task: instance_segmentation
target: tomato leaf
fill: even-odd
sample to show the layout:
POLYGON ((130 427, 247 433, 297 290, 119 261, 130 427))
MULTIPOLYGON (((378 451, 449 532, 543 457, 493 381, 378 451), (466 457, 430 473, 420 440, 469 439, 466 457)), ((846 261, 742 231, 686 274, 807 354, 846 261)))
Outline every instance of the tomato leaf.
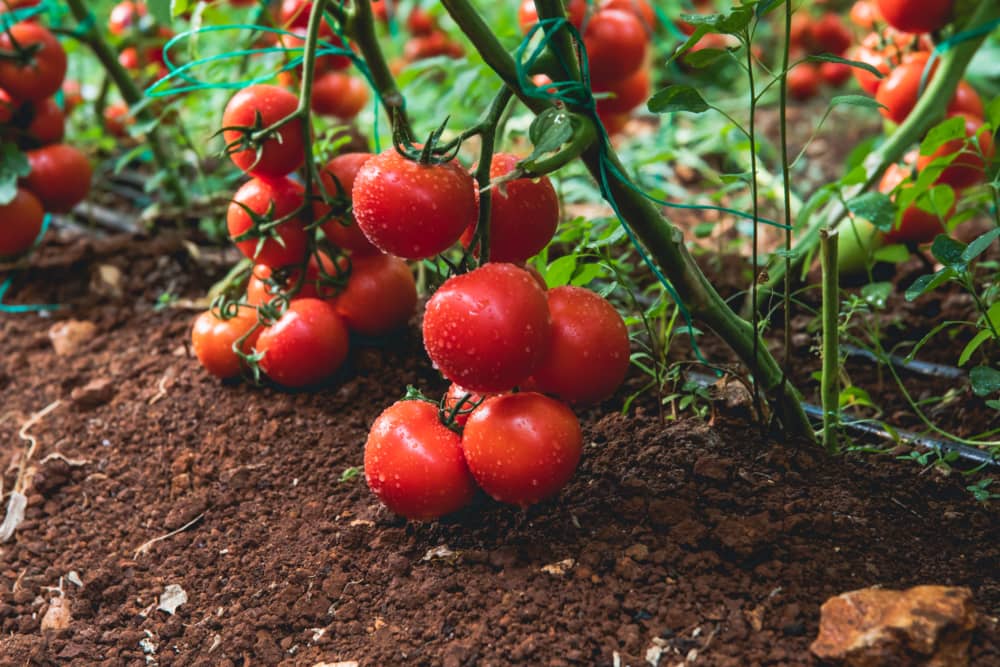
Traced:
POLYGON ((577 260, 575 255, 566 255, 556 259, 548 266, 544 276, 545 283, 551 288, 562 286, 569 284, 577 267, 577 260))
POLYGON ((835 106, 842 105, 854 106, 876 110, 882 108, 886 107, 870 97, 862 95, 840 95, 832 98, 829 105, 831 108, 835 106))
POLYGON ((5 205, 11 202, 17 195, 17 183, 19 178, 29 176, 31 169, 30 164, 26 156, 12 143, 0 142, 0 205, 5 205))
POLYGON ((897 243, 881 247, 874 251, 873 257, 877 261, 898 264, 907 260, 910 256, 910 250, 903 244, 897 243))
POLYGON ((932 244, 931 249, 933 256, 946 266, 957 269, 963 269, 965 265, 963 259, 963 254, 967 247, 965 244, 952 238, 945 234, 939 234, 935 238, 932 244))
POLYGON ((705 26, 713 32, 736 35, 744 31, 753 19, 754 15, 752 5, 742 5, 727 14, 683 14, 680 19, 696 27, 705 26))
POLYGON ((172 8, 173 0, 148 0, 147 5, 150 13, 158 24, 169 25, 173 17, 172 8))
POLYGON ((986 250, 992 242, 1000 236, 1000 228, 993 228, 976 238, 966 247, 960 258, 965 262, 969 262, 976 258, 986 250))
POLYGON ((572 138, 573 132, 573 125, 570 113, 562 109, 550 108, 535 118, 529 129, 529 137, 534 145, 534 150, 529 157, 522 161, 522 167, 530 171, 532 162, 547 154, 558 150, 560 146, 572 138))
MULTIPOLYGON (((815 62, 829 62, 846 64, 853 68, 862 69, 872 74, 880 79, 886 76, 873 66, 864 62, 848 59, 828 53, 817 54, 810 55, 803 59, 804 61, 815 62)), ((860 95, 850 96, 853 97, 865 97, 860 95)), ((864 98, 874 102, 870 98, 864 98)))
POLYGON ((982 397, 990 395, 1000 389, 1000 371, 987 366, 977 366, 971 370, 969 375, 972 388, 975 394, 982 397))
POLYGON ((704 48, 697 51, 687 53, 684 58, 684 62, 693 67, 700 69, 713 64, 730 53, 727 49, 704 48))
POLYGON ((863 194, 848 201, 848 209, 856 215, 866 219, 882 231, 888 231, 892 229, 896 215, 896 208, 889 196, 883 193, 872 192, 863 194))
POLYGON ((170 0, 170 12, 175 17, 180 15, 188 11, 193 3, 192 0, 170 0))
POLYGON ((958 366, 964 366, 968 361, 972 355, 984 342, 990 338, 992 334, 989 330, 985 329, 978 332, 969 342, 962 351, 957 362, 958 366))
POLYGON ((906 291, 905 297, 908 301, 912 301, 925 293, 931 291, 950 279, 956 276, 956 272, 953 267, 948 266, 933 274, 920 275, 906 291))
POLYGON ((673 85, 659 91, 647 102, 647 108, 654 113, 671 113, 681 111, 693 113, 702 113, 710 108, 701 95, 694 87, 683 85, 673 85))
POLYGON ((930 155, 944 143, 957 139, 965 139, 965 121, 964 117, 957 116, 948 119, 938 124, 929 131, 920 145, 920 155, 930 155))
POLYGON ((886 307, 887 300, 893 288, 892 282, 875 282, 867 284, 862 288, 861 293, 864 300, 871 306, 878 309, 882 309, 886 307))

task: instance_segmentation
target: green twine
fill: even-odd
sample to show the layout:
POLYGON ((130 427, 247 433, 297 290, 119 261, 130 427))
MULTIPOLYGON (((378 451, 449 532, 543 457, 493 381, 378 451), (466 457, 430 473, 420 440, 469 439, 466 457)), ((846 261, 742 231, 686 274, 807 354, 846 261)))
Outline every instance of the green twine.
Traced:
MULTIPOLYGON (((12 284, 12 277, 8 276, 0 286, 0 312, 11 313, 18 313, 52 311, 63 307, 57 304, 33 304, 17 305, 3 304, 4 295, 5 296, 12 284)), ((46 214, 40 231, 29 251, 33 250, 38 246, 45 235, 51 223, 51 214, 46 214)))
POLYGON ((935 45, 922 72, 919 88, 918 97, 922 94, 931 76, 937 61, 945 53, 961 43, 988 34, 1000 25, 1000 17, 975 28, 957 33, 935 45))

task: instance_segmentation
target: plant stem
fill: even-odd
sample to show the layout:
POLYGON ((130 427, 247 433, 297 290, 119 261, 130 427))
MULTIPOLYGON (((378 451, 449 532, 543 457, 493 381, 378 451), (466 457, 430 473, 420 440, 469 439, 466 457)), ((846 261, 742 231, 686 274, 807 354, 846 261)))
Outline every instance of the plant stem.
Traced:
POLYGON ((405 107, 405 101, 388 66, 376 36, 371 0, 359 0, 356 4, 350 26, 350 31, 371 73, 372 82, 376 89, 382 104, 386 109, 394 128, 398 125, 405 130, 406 138, 411 142, 415 140, 410 127, 405 107))
MULTIPOLYGON (((759 204, 757 174, 757 147, 755 131, 756 127, 756 110, 757 106, 756 89, 753 67, 752 40, 750 28, 745 31, 745 44, 747 63, 747 73, 749 88, 749 115, 748 130, 751 170, 751 189, 753 222, 752 233, 752 280, 750 289, 751 295, 751 325, 754 332, 760 332, 760 315, 757 303, 759 260, 759 204)), ((758 417, 762 417, 760 390, 756 381, 753 386, 753 395, 754 407, 758 417)), ((760 335, 755 335, 753 341, 753 353, 754 359, 758 358, 760 343, 760 335)))
MULTIPOLYGON (((785 36, 782 55, 782 68, 780 78, 779 105, 779 120, 783 200, 785 230, 784 237, 784 245, 785 255, 784 260, 783 321, 783 368, 782 381, 783 385, 788 382, 787 369, 791 361, 791 263, 792 229, 791 194, 787 138, 787 72, 790 55, 790 41, 792 10, 791 2, 786 1, 784 23, 785 36)), ((758 300, 754 298, 754 306, 758 300)))
POLYGON ((320 28, 323 22, 323 11, 330 0, 316 0, 312 4, 304 47, 301 84, 298 107, 294 113, 301 119, 304 143, 305 165, 303 180, 306 204, 304 212, 306 225, 313 220, 313 195, 315 166, 313 162, 312 128, 310 120, 310 114, 313 84, 315 76, 315 67, 320 28))
POLYGON ((832 454, 839 450, 838 438, 839 420, 839 328, 838 324, 839 306, 839 271, 837 262, 838 244, 838 233, 823 228, 820 233, 822 276, 822 355, 821 402, 823 413, 822 442, 827 451, 832 454))
MULTIPOLYGON (((492 190, 490 186, 491 165, 495 150, 499 123, 513 95, 509 87, 504 84, 493 101, 482 124, 480 135, 481 143, 479 162, 476 172, 477 186, 480 194, 479 213, 476 230, 478 238, 480 266, 489 262, 491 208, 492 190)), ((478 241, 474 239, 469 248, 475 248, 478 241)))
MULTIPOLYGON (((86 32, 78 38, 91 48, 119 90, 124 101, 131 107, 138 105, 144 100, 144 95, 122 65, 118 62, 117 55, 108 43, 95 23, 89 20, 91 13, 85 6, 82 0, 66 0, 75 19, 81 27, 86 26, 86 32)), ((138 120, 150 126, 146 134, 155 162, 164 175, 164 182, 177 204, 182 207, 188 207, 189 197, 181 182, 159 130, 158 125, 152 124, 155 120, 151 112, 145 107, 140 107, 136 114, 138 120)))

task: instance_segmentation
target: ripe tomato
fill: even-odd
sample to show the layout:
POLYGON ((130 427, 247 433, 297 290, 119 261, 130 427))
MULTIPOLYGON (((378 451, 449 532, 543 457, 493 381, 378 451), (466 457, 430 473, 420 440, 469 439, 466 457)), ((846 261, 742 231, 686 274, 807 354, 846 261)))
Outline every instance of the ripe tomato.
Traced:
POLYGON ((438 30, 424 35, 415 36, 408 40, 404 47, 403 58, 409 62, 413 62, 438 56, 448 56, 452 58, 460 58, 465 51, 460 44, 451 40, 446 33, 438 30))
MULTIPOLYGON (((351 61, 349 57, 341 52, 334 52, 329 51, 317 55, 314 66, 316 73, 341 70, 345 69, 351 65, 351 61)), ((301 50, 293 55, 303 55, 305 45, 305 29, 295 30, 293 34, 282 34, 278 37, 278 41, 285 49, 301 50)), ((326 43, 319 46, 320 50, 329 48, 344 49, 344 43, 340 37, 333 33, 331 28, 324 22, 319 29, 319 38, 326 43)), ((301 64, 297 69, 301 73, 301 64)))
POLYGON ((373 493, 392 511, 413 520, 430 521, 459 510, 472 500, 476 489, 463 456, 460 436, 443 425, 439 420, 437 407, 424 401, 404 400, 394 404, 381 413, 372 426, 365 446, 364 461, 366 482, 373 493))
POLYGON ((18 61, 0 59, 0 85, 12 98, 25 101, 40 100, 53 95, 59 91, 67 70, 67 56, 58 39, 48 30, 39 24, 23 22, 14 25, 0 33, 0 50, 15 51, 14 42, 23 49, 38 49, 31 57, 29 63, 23 64, 18 61))
POLYGON ((822 62, 819 67, 820 75, 824 82, 833 87, 839 87, 845 84, 851 77, 852 71, 852 67, 844 63, 828 62, 822 62))
POLYGON ((70 79, 65 81, 62 86, 64 112, 67 116, 77 107, 84 102, 81 87, 78 81, 70 79))
POLYGON ((587 54, 592 85, 596 87, 606 87, 611 86, 632 74, 642 66, 646 54, 648 37, 642 24, 636 16, 628 12, 615 9, 602 9, 595 13, 585 27, 583 39, 587 54))
POLYGON ((27 133, 30 138, 42 145, 58 142, 63 138, 65 129, 65 114, 53 97, 33 103, 32 108, 33 117, 27 129, 27 133))
POLYGON ((811 33, 813 22, 812 16, 806 10, 801 10, 794 13, 791 20, 791 25, 789 35, 789 42, 792 47, 797 47, 801 49, 807 48, 811 40, 811 33))
POLYGON ((292 213, 302 206, 304 194, 302 186, 286 178, 267 180, 255 178, 247 182, 237 191, 227 213, 227 226, 230 236, 243 254, 255 261, 275 268, 302 262, 305 256, 307 244, 307 234, 301 222, 297 217, 282 222, 273 229, 278 238, 268 237, 260 244, 260 238, 251 238, 241 241, 235 239, 255 227, 255 221, 248 211, 252 211, 255 216, 268 218, 264 222, 280 219, 292 213))
MULTIPOLYGON (((941 219, 933 213, 921 209, 914 203, 906 209, 898 219, 897 225, 883 236, 887 243, 905 243, 918 244, 929 243, 939 234, 945 232, 941 219)), ((913 183, 907 182, 912 174, 912 170, 896 165, 891 165, 884 175, 879 186, 879 191, 883 193, 890 193, 898 187, 902 189, 913 187, 913 183)))
POLYGON ((646 0, 608 0, 601 5, 601 9, 616 9, 631 12, 640 20, 648 32, 652 32, 658 24, 656 12, 650 3, 646 0))
POLYGON ((75 206, 86 198, 91 186, 92 168, 88 158, 77 148, 64 144, 55 144, 26 152, 32 171, 24 180, 24 186, 37 196, 46 211, 58 213, 68 212, 75 206))
POLYGON ((881 23, 883 19, 873 0, 857 0, 852 7, 849 15, 852 23, 863 30, 872 30, 876 23, 881 23))
POLYGON ((490 394, 485 395, 467 390, 452 382, 444 397, 443 408, 447 412, 455 411, 454 418, 454 423, 461 427, 465 426, 472 411, 476 407, 490 394))
POLYGON ((548 304, 552 319, 552 332, 547 354, 532 376, 538 391, 552 394, 571 403, 593 404, 609 398, 621 384, 629 367, 630 347, 626 325, 616 309, 605 299, 583 287, 563 286, 548 291, 548 304))
MULTIPOLYGON (((257 323, 256 311, 252 308, 240 306, 237 316, 227 320, 219 319, 211 310, 201 313, 195 320, 192 331, 192 346, 198 360, 209 373, 223 379, 237 377, 244 366, 242 359, 233 351, 233 346, 238 339, 247 334, 257 323)), ((241 344, 240 349, 243 353, 250 354, 260 333, 259 329, 254 332, 241 344)))
MULTIPOLYGON (((530 30, 538 21, 538 15, 534 0, 522 0, 518 12, 518 23, 523 33, 527 34, 530 30)), ((565 7, 567 18, 572 25, 578 29, 582 26, 587 14, 588 4, 587 0, 568 0, 565 7)))
POLYGON ((582 432, 577 418, 565 404, 533 391, 490 397, 472 413, 463 431, 462 446, 468 466, 477 483, 495 500, 526 507, 556 494, 572 477, 582 453, 582 432))
POLYGON ((437 23, 433 16, 424 9, 419 6, 414 6, 407 17, 406 24, 407 30, 413 35, 419 36, 429 34, 438 29, 437 23))
MULTIPOLYGON (((875 33, 871 33, 864 39, 860 45, 853 50, 850 57, 855 60, 868 64, 875 68, 884 76, 888 75, 892 66, 898 65, 900 58, 899 49, 893 45, 882 47, 879 35, 875 33)), ((863 90, 871 95, 875 95, 884 79, 876 76, 869 71, 859 68, 852 68, 854 76, 863 90)))
POLYGON ((290 29, 298 28, 303 29, 308 27, 308 21, 312 6, 312 2, 308 0, 284 0, 281 4, 279 15, 279 22, 281 26, 290 29))
POLYGON ((937 31, 948 23, 951 17, 954 0, 876 0, 878 10, 887 23, 898 30, 909 33, 927 33, 937 31))
POLYGON ((474 179, 455 161, 439 164, 423 164, 408 159, 391 148, 366 160, 358 172, 352 190, 353 210, 357 223, 369 241, 385 252, 407 259, 423 259, 439 254, 454 244, 469 225, 474 224, 479 214, 474 179))
POLYGON ((314 82, 311 100, 311 108, 316 114, 331 116, 347 120, 352 119, 364 108, 369 99, 368 87, 364 80, 341 72, 329 72, 318 76, 314 82))
MULTIPOLYGON (((504 188, 494 188, 491 193, 491 213, 490 220, 489 259, 493 262, 522 262, 538 253, 552 240, 559 222, 559 206, 558 197, 548 177, 543 176, 537 179, 521 178, 505 183, 504 188)), ((499 178, 513 171, 521 158, 512 154, 498 153, 492 159, 490 173, 491 179, 499 178)), ((473 239, 475 224, 463 234, 461 241, 466 248, 473 239)))
POLYGON ((963 80, 958 83, 955 93, 947 108, 947 113, 952 114, 962 114, 968 116, 973 116, 979 118, 984 118, 984 106, 981 98, 975 89, 969 84, 963 80))
POLYGON ((942 172, 935 183, 946 184, 956 189, 962 189, 976 185, 984 181, 986 166, 992 161, 994 154, 994 144, 992 134, 979 118, 972 116, 964 116, 960 114, 948 114, 948 118, 956 116, 964 117, 966 140, 956 139, 944 143, 930 155, 920 157, 917 162, 918 169, 922 171, 935 159, 955 154, 957 155, 942 172), (972 136, 977 138, 979 147, 977 149, 971 142, 972 136))
MULTIPOLYGON (((256 264, 253 268, 246 290, 246 301, 249 305, 256 306, 269 302, 279 291, 272 283, 267 282, 275 273, 271 267, 264 264, 256 264)), ((320 275, 314 259, 310 258, 306 271, 306 276, 302 283, 298 292, 293 298, 322 298, 331 297, 335 294, 329 287, 323 286, 321 296, 318 282, 320 275)), ((281 291, 288 292, 298 283, 299 269, 293 269, 287 272, 287 278, 278 282, 281 291)), ((332 263, 324 255, 324 263, 327 267, 329 273, 332 268, 332 263)))
POLYGON ((8 257, 22 254, 32 247, 43 226, 44 212, 42 205, 36 197, 29 191, 19 187, 13 200, 6 204, 0 205, 0 257, 8 257))
POLYGON ((838 15, 832 12, 826 12, 820 18, 813 22, 809 33, 811 45, 814 51, 831 53, 838 56, 844 54, 851 45, 853 41, 851 32, 838 15))
MULTIPOLYGON (((348 211, 351 207, 353 186, 358 172, 362 166, 372 155, 368 153, 345 153, 332 159, 320 173, 320 179, 326 193, 337 211, 348 211)), ((332 217, 322 224, 322 228, 329 241, 339 247, 350 251, 355 255, 368 255, 380 252, 365 236, 356 222, 353 215, 332 217)), ((324 204, 316 204, 317 216, 321 217, 328 213, 324 204)))
POLYGON ((606 90, 595 90, 595 92, 604 92, 613 93, 613 97, 608 97, 597 100, 597 107, 598 113, 608 114, 628 112, 645 102, 650 96, 651 91, 650 76, 648 69, 643 67, 630 76, 606 90))
POLYGON ((469 273, 452 277, 443 284, 428 302, 423 322, 424 344, 429 356, 445 377, 465 388, 479 392, 496 392, 508 390, 530 377, 545 356, 550 337, 551 321, 545 294, 529 273, 511 264, 490 263, 469 273))
MULTIPOLYGON (((288 116, 295 111, 298 105, 297 97, 285 89, 270 85, 255 85, 243 89, 234 95, 227 105, 223 116, 224 138, 228 146, 238 142, 245 136, 240 130, 227 128, 242 127, 257 130, 263 129, 288 116), (259 126, 254 125, 258 113, 261 121, 259 126)), ((304 162, 304 151, 301 119, 296 119, 284 125, 263 142, 259 160, 253 147, 230 152, 230 157, 237 166, 251 175, 269 178, 284 176, 298 168, 304 162)))
POLYGON ((879 111, 883 116, 896 123, 902 123, 916 104, 920 90, 921 81, 925 67, 929 59, 929 54, 925 52, 916 52, 905 57, 903 63, 892 71, 881 83, 875 97, 876 101, 885 106, 879 111))
POLYGON ((141 18, 147 15, 147 8, 144 2, 134 2, 126 0, 115 5, 110 12, 108 27, 110 33, 117 36, 123 36, 126 32, 138 28, 141 18))
POLYGON ((349 349, 348 332, 342 320, 329 303, 319 299, 304 298, 293 300, 279 320, 262 331, 257 343, 257 350, 264 355, 260 362, 260 368, 273 380, 284 387, 297 388, 314 385, 330 377, 345 361, 349 349))
POLYGON ((819 69, 815 64, 807 62, 803 62, 796 65, 791 69, 787 73, 786 81, 789 95, 794 99, 803 101, 812 98, 819 92, 820 80, 820 73, 819 69))
POLYGON ((108 105, 103 111, 104 126, 110 135, 119 138, 127 136, 128 132, 127 127, 135 122, 131 116, 129 108, 124 102, 117 102, 108 105))
POLYGON ((11 121, 18 106, 8 93, 2 89, 0 89, 0 125, 9 123, 11 121))
POLYGON ((417 293, 414 277, 406 262, 391 255, 378 254, 353 258, 351 273, 345 288, 333 302, 337 312, 344 320, 350 330, 366 336, 382 336, 404 326, 415 311, 417 302, 417 293))

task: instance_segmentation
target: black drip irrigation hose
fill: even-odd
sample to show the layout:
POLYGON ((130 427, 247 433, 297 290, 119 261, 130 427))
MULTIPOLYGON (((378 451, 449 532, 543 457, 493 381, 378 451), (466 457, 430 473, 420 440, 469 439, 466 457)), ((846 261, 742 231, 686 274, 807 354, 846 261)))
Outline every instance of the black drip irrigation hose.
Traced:
MULTIPOLYGON (((949 379, 961 379, 967 377, 966 372, 958 368, 942 364, 917 360, 911 360, 895 355, 890 355, 886 358, 892 365, 903 370, 925 376, 949 379)), ((882 358, 870 351, 853 345, 841 345, 841 349, 850 357, 862 358, 877 363, 882 363, 882 358)))

